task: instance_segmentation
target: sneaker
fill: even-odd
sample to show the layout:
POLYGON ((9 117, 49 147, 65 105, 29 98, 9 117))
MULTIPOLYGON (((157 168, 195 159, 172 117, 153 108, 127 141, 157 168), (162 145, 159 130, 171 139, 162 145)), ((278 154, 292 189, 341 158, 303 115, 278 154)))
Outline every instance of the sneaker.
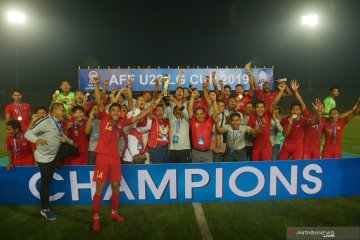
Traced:
POLYGON ((42 216, 43 216, 47 219, 50 220, 54 220, 58 217, 57 216, 54 212, 49 209, 47 210, 41 210, 41 212, 40 212, 42 216))
POLYGON ((100 231, 101 227, 99 217, 93 217, 92 228, 92 230, 96 232, 99 231, 100 231))
POLYGON ((117 213, 111 213, 111 219, 114 220, 118 221, 119 222, 123 222, 124 220, 124 218, 117 213))

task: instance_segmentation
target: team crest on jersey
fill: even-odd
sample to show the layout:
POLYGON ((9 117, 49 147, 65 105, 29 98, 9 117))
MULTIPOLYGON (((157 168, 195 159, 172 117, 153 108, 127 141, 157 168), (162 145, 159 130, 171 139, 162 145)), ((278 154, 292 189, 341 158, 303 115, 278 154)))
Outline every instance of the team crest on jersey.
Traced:
POLYGON ((198 128, 200 127, 200 123, 196 122, 195 127, 198 128))

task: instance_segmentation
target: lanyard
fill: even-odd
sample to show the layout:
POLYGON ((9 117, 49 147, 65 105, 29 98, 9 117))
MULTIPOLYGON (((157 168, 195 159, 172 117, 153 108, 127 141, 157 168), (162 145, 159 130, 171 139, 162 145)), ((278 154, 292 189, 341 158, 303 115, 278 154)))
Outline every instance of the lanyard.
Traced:
MULTIPOLYGON (((74 129, 77 129, 78 128, 77 123, 78 122, 74 121, 73 126, 74 129)), ((81 127, 83 123, 82 121, 79 125, 79 127, 81 127)))
POLYGON ((179 132, 180 126, 180 120, 179 117, 176 121, 176 134, 180 133, 179 132))
POLYGON ((22 138, 23 136, 21 132, 20 139, 20 145, 21 146, 17 147, 16 142, 16 138, 15 137, 13 138, 14 148, 15 153, 21 152, 19 151, 21 150, 22 138))
POLYGON ((225 116, 225 114, 223 111, 222 115, 221 124, 220 122, 220 127, 224 126, 223 125, 224 120, 225 116))
POLYGON ((62 127, 62 122, 60 121, 55 120, 52 116, 51 114, 50 117, 54 122, 56 126, 59 131, 59 132, 58 136, 60 137, 64 136, 62 134, 63 125, 62 127))
POLYGON ((113 123, 113 128, 115 132, 117 138, 119 138, 119 134, 118 129, 117 127, 120 120, 120 117, 115 123, 114 125, 113 123))
MULTIPOLYGON (((16 107, 18 111, 18 112, 17 115, 18 113, 18 118, 21 118, 21 109, 22 103, 18 104, 15 102, 14 103, 14 104, 16 107)), ((22 119, 17 119, 20 120, 22 119)))
POLYGON ((257 117, 256 120, 256 128, 259 128, 261 124, 261 120, 260 117, 257 117))
POLYGON ((337 126, 337 123, 334 124, 334 128, 332 128, 332 124, 330 121, 330 128, 333 135, 333 143, 336 143, 336 136, 337 128, 336 130, 337 126))

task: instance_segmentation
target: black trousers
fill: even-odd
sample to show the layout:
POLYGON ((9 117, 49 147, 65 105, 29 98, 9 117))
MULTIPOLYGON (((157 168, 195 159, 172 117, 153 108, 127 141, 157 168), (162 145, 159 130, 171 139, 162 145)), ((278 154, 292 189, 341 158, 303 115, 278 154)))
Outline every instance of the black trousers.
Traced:
POLYGON ((57 161, 62 160, 67 157, 74 156, 78 156, 78 148, 75 147, 71 145, 65 144, 61 144, 61 145, 58 152, 53 161, 52 161, 48 163, 44 163, 38 162, 39 167, 41 176, 40 198, 41 202, 41 208, 44 209, 48 209, 49 207, 49 194, 52 181, 55 170, 57 165, 57 161))
POLYGON ((191 151, 190 149, 187 149, 183 150, 170 150, 170 163, 191 163, 191 151))

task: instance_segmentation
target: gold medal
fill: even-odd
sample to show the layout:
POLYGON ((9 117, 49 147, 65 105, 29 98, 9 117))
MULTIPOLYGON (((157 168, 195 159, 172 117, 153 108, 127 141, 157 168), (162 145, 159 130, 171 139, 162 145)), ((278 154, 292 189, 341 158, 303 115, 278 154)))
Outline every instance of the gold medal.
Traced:
POLYGON ((75 137, 76 136, 78 136, 78 131, 76 129, 74 132, 75 137))
POLYGON ((67 142, 66 141, 65 137, 61 137, 61 142, 63 143, 67 142))
POLYGON ((17 119, 19 120, 17 121, 21 121, 22 119, 22 117, 20 115, 17 119))
POLYGON ((292 118, 295 119, 298 117, 297 114, 292 114, 292 118))

